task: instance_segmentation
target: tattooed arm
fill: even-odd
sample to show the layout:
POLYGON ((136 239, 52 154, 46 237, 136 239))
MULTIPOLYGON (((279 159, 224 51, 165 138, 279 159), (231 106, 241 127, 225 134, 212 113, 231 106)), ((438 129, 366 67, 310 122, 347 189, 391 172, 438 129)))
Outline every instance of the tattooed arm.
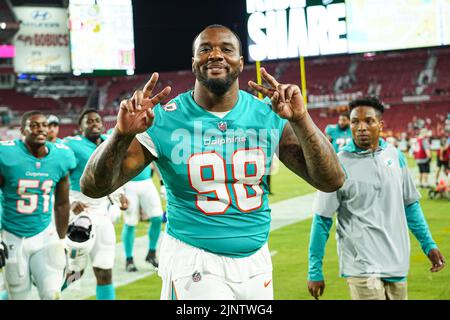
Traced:
POLYGON ((249 86, 266 96, 271 97, 271 102, 272 110, 281 117, 289 121, 285 126, 279 147, 280 151, 280 159, 288 168, 318 189, 325 192, 331 192, 336 190, 343 185, 345 176, 340 164, 331 144, 315 125, 308 113, 304 104, 301 92, 298 86, 290 84, 281 84, 263 68, 261 68, 261 73, 264 79, 270 85, 269 89, 250 80, 249 86))
POLYGON ((150 98, 152 91, 156 84, 158 79, 158 74, 154 73, 142 91, 137 89, 131 99, 123 100, 120 105, 116 126, 112 134, 105 142, 100 145, 90 158, 86 166, 80 181, 81 192, 92 198, 99 198, 110 194, 144 169, 154 158, 148 150, 143 147, 135 137, 139 133, 146 131, 153 124, 154 118, 153 107, 162 101, 170 92, 170 87, 166 87, 156 95, 150 98))
POLYGON ((281 161, 292 171, 316 188, 325 192, 331 192, 336 190, 343 185, 345 177, 344 173, 339 163, 337 156, 328 140, 318 128, 317 128, 307 112, 302 119, 288 122, 285 127, 280 141, 279 150, 279 156, 281 161))
POLYGON ((121 135, 116 128, 110 137, 98 147, 89 160, 81 178, 80 183, 82 193, 92 198, 104 197, 113 192, 143 170, 154 158, 148 150, 142 146, 134 136, 127 136, 121 135))

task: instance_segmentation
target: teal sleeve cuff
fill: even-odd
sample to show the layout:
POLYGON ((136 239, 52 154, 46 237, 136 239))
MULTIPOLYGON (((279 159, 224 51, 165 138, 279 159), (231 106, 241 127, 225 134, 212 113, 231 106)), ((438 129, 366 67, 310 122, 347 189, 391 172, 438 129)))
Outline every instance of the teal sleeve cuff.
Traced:
POLYGON ((432 238, 428 225, 424 217, 422 209, 418 201, 417 201, 405 207, 406 217, 409 228, 419 242, 424 253, 428 255, 429 251, 438 247, 432 238))
POLYGON ((332 225, 332 218, 325 217, 315 214, 313 218, 310 237, 308 259, 308 280, 315 281, 320 281, 324 279, 322 271, 322 266, 326 243, 328 239, 330 230, 332 225))
POLYGON ((392 283, 399 282, 403 282, 407 281, 407 277, 385 277, 387 278, 382 278, 383 281, 392 283))

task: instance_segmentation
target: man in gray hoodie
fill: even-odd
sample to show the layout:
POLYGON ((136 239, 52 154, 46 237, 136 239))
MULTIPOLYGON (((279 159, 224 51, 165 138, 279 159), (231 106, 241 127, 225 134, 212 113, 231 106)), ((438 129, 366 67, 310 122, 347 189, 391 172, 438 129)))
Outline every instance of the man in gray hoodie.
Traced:
POLYGON ((322 262, 326 242, 328 238, 334 212, 337 212, 337 235, 340 275, 346 279, 349 286, 351 298, 355 300, 394 300, 407 299, 407 285, 406 278, 409 269, 410 251, 409 228, 418 240, 424 252, 432 263, 431 272, 438 272, 445 266, 444 258, 433 240, 419 203, 420 196, 409 173, 404 155, 394 147, 380 138, 380 133, 383 127, 382 115, 384 111, 382 103, 374 98, 366 98, 350 102, 350 125, 353 139, 338 154, 339 159, 346 172, 346 180, 343 186, 335 192, 327 193, 318 191, 313 207, 314 216, 312 225, 309 252, 308 290, 316 299, 323 294, 325 284, 322 272, 322 262))

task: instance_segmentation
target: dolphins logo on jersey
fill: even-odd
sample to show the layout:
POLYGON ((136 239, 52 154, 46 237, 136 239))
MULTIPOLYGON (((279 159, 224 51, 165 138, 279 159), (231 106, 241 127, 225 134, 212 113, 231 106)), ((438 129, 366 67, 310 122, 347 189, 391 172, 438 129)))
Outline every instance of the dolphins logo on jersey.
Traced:
POLYGON ((218 124, 218 129, 223 132, 225 132, 227 129, 227 123, 224 121, 220 121, 218 124))
POLYGON ((388 158, 390 159, 386 159, 385 163, 386 167, 390 167, 392 166, 394 162, 393 159, 388 158))

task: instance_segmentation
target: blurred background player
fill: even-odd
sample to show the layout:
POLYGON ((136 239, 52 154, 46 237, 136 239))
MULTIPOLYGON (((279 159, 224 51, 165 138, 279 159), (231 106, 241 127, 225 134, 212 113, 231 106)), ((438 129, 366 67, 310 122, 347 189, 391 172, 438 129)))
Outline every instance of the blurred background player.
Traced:
POLYGON ((429 134, 427 129, 423 127, 420 131, 412 150, 414 158, 419 169, 419 184, 420 188, 428 187, 428 176, 430 172, 431 155, 431 151, 429 139, 429 134))
MULTIPOLYGON (((157 269, 158 265, 158 260, 156 256, 156 251, 161 229, 162 223, 167 221, 160 199, 166 199, 166 194, 165 187, 160 173, 157 167, 152 163, 123 187, 123 191, 128 205, 128 209, 124 210, 124 223, 121 236, 126 259, 125 268, 127 272, 134 272, 138 271, 134 261, 133 253, 136 227, 140 220, 149 222, 149 228, 147 233, 149 241, 149 248, 145 260, 157 269), (158 193, 152 179, 155 171, 160 181, 160 193, 158 193)), ((112 134, 113 128, 107 130, 107 135, 112 134)))
POLYGON ((61 140, 58 136, 60 127, 60 121, 58 117, 54 115, 50 115, 47 117, 48 125, 48 133, 47 140, 54 143, 62 143, 62 138, 61 140))
POLYGON ((66 234, 69 216, 69 171, 75 168, 75 159, 72 151, 64 145, 55 145, 47 141, 48 124, 45 116, 39 111, 25 112, 21 120, 21 131, 23 139, 0 142, 0 183, 4 197, 4 211, 2 217, 2 238, 8 247, 9 255, 5 267, 5 278, 9 299, 27 299, 32 283, 36 285, 41 299, 61 299, 60 290, 63 280, 63 273, 66 262, 64 240, 66 234), (55 224, 50 223, 53 210, 55 214, 55 224))
MULTIPOLYGON (((126 260, 126 271, 131 272, 138 271, 134 262, 133 255, 133 251, 135 235, 135 228, 139 221, 141 211, 144 219, 149 221, 148 237, 149 239, 149 249, 145 260, 156 268, 158 267, 158 261, 156 255, 156 251, 158 240, 160 235, 163 216, 163 211, 159 194, 151 178, 153 164, 148 166, 139 174, 123 186, 125 195, 128 200, 128 209, 124 211, 124 223, 122 231, 122 240, 124 248, 126 260)), ((160 175, 156 169, 155 171, 160 179, 163 188, 163 183, 160 175)))
POLYGON ((450 146, 449 142, 450 138, 446 137, 448 136, 443 136, 440 140, 440 146, 437 150, 436 159, 437 166, 436 177, 436 185, 440 184, 439 183, 441 171, 443 173, 446 181, 448 178, 449 171, 450 169, 449 165, 450 151, 450 146))
POLYGON ((3 210, 3 193, 1 187, 0 189, 0 300, 7 300, 8 298, 7 291, 4 283, 3 268, 6 262, 6 260, 8 256, 8 250, 6 245, 2 240, 2 227, 1 222, 3 210))
POLYGON ((333 124, 327 125, 325 129, 325 133, 329 140, 332 144, 337 154, 351 139, 350 121, 348 112, 344 112, 339 115, 338 124, 333 124))
MULTIPOLYGON (((101 117, 95 109, 87 109, 81 113, 78 121, 81 134, 74 137, 68 137, 64 139, 64 143, 72 149, 75 155, 77 163, 75 168, 70 176, 70 190, 71 210, 74 215, 82 213, 89 215, 96 233, 95 241, 92 248, 89 251, 89 255, 97 282, 96 293, 97 300, 115 300, 115 291, 112 278, 112 269, 114 264, 115 254, 115 244, 116 240, 114 227, 108 212, 108 208, 110 204, 110 200, 107 196, 99 199, 91 199, 80 192, 80 186, 79 181, 89 157, 102 142, 107 139, 107 135, 102 135, 103 129, 103 122, 101 117)), ((80 251, 80 256, 70 260, 69 271, 78 272, 82 270, 86 267, 85 252, 80 251)), ((127 208, 125 203, 122 208, 127 208)))

